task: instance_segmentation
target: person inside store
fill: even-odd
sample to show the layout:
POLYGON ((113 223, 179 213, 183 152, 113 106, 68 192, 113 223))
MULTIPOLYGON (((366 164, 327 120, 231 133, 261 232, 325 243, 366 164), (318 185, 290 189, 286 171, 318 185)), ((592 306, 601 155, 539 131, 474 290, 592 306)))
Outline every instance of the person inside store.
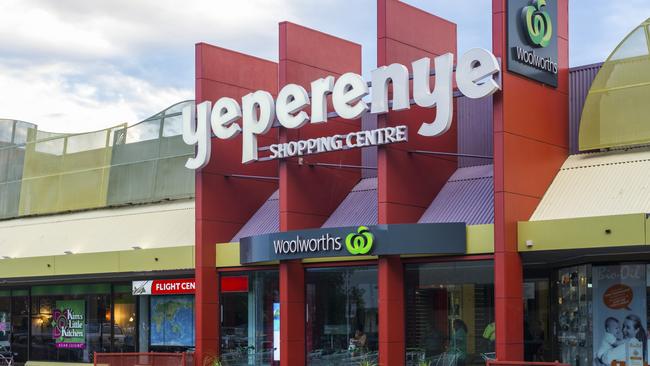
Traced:
POLYGON ((356 353, 364 352, 367 348, 367 336, 364 332, 362 327, 358 327, 355 332, 354 337, 350 339, 350 349, 356 353))
POLYGON ((450 351, 456 355, 457 359, 456 366, 465 366, 466 359, 467 355, 467 343, 468 329, 464 321, 460 319, 455 319, 452 324, 453 329, 453 333, 450 344, 450 351))
POLYGON ((626 316, 623 322, 622 331, 623 341, 617 343, 602 354, 603 355, 594 359, 594 364, 607 366, 612 365, 612 362, 617 361, 621 361, 625 362, 627 358, 627 345, 635 343, 642 345, 644 360, 647 360, 648 354, 647 348, 648 340, 647 334, 640 318, 636 314, 631 314, 626 316))
POLYGON ((445 342, 443 334, 434 326, 430 325, 426 333, 428 337, 424 337, 423 344, 426 355, 429 358, 442 354, 444 351, 445 346, 445 342))

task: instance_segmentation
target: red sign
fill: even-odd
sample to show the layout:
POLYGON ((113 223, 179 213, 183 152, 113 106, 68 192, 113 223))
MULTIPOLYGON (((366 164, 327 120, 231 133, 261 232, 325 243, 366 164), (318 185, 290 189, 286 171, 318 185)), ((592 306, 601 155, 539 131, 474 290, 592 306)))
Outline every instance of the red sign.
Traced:
POLYGON ((195 294, 195 279, 170 279, 168 280, 157 280, 137 281, 133 281, 133 295, 162 295, 185 294, 195 294))
POLYGON ((154 295, 181 294, 193 294, 195 291, 195 283, 194 279, 174 279, 170 280, 154 280, 151 287, 151 294, 154 295))
POLYGON ((225 276, 221 278, 221 293, 232 292, 248 292, 248 276, 225 276))

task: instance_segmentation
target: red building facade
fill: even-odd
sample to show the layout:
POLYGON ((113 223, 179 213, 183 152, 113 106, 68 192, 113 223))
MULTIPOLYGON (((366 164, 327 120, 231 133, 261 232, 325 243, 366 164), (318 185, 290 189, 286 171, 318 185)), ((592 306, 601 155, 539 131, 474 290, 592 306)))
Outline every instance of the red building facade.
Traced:
MULTIPOLYGON (((240 162, 241 138, 223 140, 212 137, 210 163, 196 172, 196 355, 199 362, 209 356, 224 355, 224 320, 218 278, 231 271, 277 270, 279 295, 279 361, 280 365, 314 364, 325 347, 315 350, 309 317, 314 306, 309 300, 317 291, 308 278, 319 269, 371 266, 376 273, 376 314, 365 313, 363 321, 366 333, 378 334, 371 352, 380 365, 403 365, 409 362, 411 329, 409 329, 407 285, 410 268, 422 264, 486 262, 493 270, 493 320, 496 326, 496 339, 484 351, 493 347, 499 360, 523 360, 523 267, 517 247, 517 221, 527 221, 568 154, 568 1, 557 0, 558 84, 555 88, 510 72, 505 65, 508 51, 507 0, 492 0, 492 27, 493 53, 502 62, 499 77, 502 89, 492 97, 492 127, 493 161, 493 201, 488 203, 493 209, 493 251, 470 251, 451 256, 435 255, 435 249, 428 256, 380 255, 365 259, 345 258, 317 263, 296 259, 217 270, 217 246, 230 242, 277 190, 278 232, 322 228, 342 205, 369 171, 376 171, 375 201, 376 221, 367 225, 417 224, 459 168, 460 161, 458 118, 456 113, 450 130, 438 137, 426 137, 415 134, 421 122, 435 120, 436 110, 414 106, 406 111, 391 112, 377 116, 376 127, 407 125, 411 131, 408 142, 381 146, 374 149, 353 149, 316 155, 244 164, 240 162), (376 321, 376 329, 367 325, 376 321)), ((237 99, 256 90, 266 90, 275 97, 282 87, 291 83, 308 88, 313 80, 331 75, 336 78, 347 72, 361 73, 361 46, 293 23, 279 23, 279 62, 275 63, 203 43, 196 45, 196 102, 215 101, 223 96, 237 99)), ((423 57, 433 58, 449 52, 457 57, 457 30, 455 24, 401 2, 393 0, 377 0, 377 67, 396 63, 407 65, 423 57)), ((321 124, 309 124, 299 129, 273 128, 259 139, 259 146, 359 131, 363 121, 335 118, 321 124)), ((438 301, 451 315, 457 301, 463 308, 479 290, 460 287, 461 300, 456 300, 448 290, 446 300, 431 292, 432 303, 438 301)), ((452 349, 457 327, 450 314, 438 331, 446 334, 445 346, 452 349)), ((470 325, 471 347, 479 349, 478 325, 470 325)), ((458 317, 478 324, 479 315, 459 310, 458 317)), ((325 326, 324 330, 334 342, 336 331, 325 326)), ((349 339, 356 338, 348 325, 349 339)), ((459 102, 456 97, 453 103, 457 111, 459 102)), ((422 291, 433 291, 421 285, 422 291)))

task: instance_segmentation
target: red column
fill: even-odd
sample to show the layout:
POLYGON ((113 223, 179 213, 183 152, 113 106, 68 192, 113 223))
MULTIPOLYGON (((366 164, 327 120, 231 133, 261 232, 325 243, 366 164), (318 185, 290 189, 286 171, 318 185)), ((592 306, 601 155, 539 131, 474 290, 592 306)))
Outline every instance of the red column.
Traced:
MULTIPOLYGON (((270 162, 241 165, 241 138, 226 141, 213 138, 210 164, 196 173, 195 204, 196 225, 195 230, 195 263, 196 291, 195 306, 196 348, 195 361, 198 366, 204 366, 206 356, 215 356, 219 354, 219 328, 220 324, 219 293, 216 266, 216 243, 229 242, 240 228, 277 188, 277 183, 273 181, 247 180, 229 178, 225 175, 234 174, 265 176, 277 176, 277 163, 270 162)), ((277 64, 272 62, 206 44, 201 43, 196 45, 196 79, 195 84, 196 102, 210 101, 214 103, 218 98, 226 96, 239 100, 243 95, 259 89, 277 94, 277 64)), ((270 133, 260 140, 261 145, 277 142, 277 134, 270 133)))
POLYGON ((519 361, 523 359, 523 333, 522 264, 517 248, 517 222, 528 220, 566 158, 568 153, 568 0, 558 0, 558 24, 554 26, 558 33, 559 73, 558 88, 552 88, 506 71, 507 39, 507 0, 493 0, 493 53, 502 59, 502 92, 495 94, 493 114, 494 138, 495 256, 495 290, 496 350, 498 360, 519 361))
POLYGON ((405 361, 405 328, 404 313, 405 309, 404 300, 404 274, 402 262, 399 256, 386 256, 378 259, 379 293, 379 365, 385 366, 400 365, 404 365, 405 361))
MULTIPOLYGON (((409 154, 409 150, 422 150, 452 152, 457 152, 457 130, 455 122, 449 131, 440 137, 433 138, 416 135, 421 123, 435 120, 436 109, 427 109, 411 106, 410 110, 390 113, 378 117, 378 127, 406 124, 409 128, 409 142, 383 146, 378 149, 378 188, 379 224, 412 223, 417 221, 457 167, 456 157, 440 157, 409 154)), ((401 63, 407 66, 411 72, 411 62, 424 57, 434 58, 447 52, 456 53, 456 25, 419 9, 395 0, 377 0, 378 53, 377 62, 378 66, 401 63)), ((379 300, 379 364, 383 366, 396 366, 405 364, 405 317, 403 273, 403 265, 398 255, 379 258, 378 274, 379 300)))
MULTIPOLYGON (((360 165, 362 152, 356 149, 284 160, 280 164, 280 226, 282 231, 320 227, 360 179, 360 171, 335 169, 309 166, 310 163, 336 163, 360 165)), ((279 87, 292 83, 300 85, 309 91, 311 82, 317 79, 331 75, 336 77, 346 72, 361 72, 361 49, 359 45, 295 24, 283 22, 280 27, 279 87)), ((287 261, 280 264, 281 331, 281 366, 306 364, 304 271, 301 261, 287 261)), ((333 119, 324 124, 308 124, 297 130, 280 128, 280 141, 287 141, 339 134, 360 130, 361 122, 333 119)))

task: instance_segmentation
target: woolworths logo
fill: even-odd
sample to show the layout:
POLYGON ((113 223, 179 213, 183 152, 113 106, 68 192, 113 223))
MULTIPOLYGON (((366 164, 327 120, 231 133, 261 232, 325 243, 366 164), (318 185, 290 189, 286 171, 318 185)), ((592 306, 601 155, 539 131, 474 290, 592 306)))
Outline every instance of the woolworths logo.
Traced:
POLYGON ((345 241, 346 247, 349 253, 353 255, 360 255, 367 254, 371 249, 373 244, 374 238, 373 234, 364 226, 360 226, 357 230, 357 232, 348 234, 345 241))
POLYGON ((532 45, 543 48, 549 46, 553 33, 553 24, 550 16, 546 10, 546 0, 533 0, 532 5, 527 6, 522 9, 522 19, 527 37, 532 45))

